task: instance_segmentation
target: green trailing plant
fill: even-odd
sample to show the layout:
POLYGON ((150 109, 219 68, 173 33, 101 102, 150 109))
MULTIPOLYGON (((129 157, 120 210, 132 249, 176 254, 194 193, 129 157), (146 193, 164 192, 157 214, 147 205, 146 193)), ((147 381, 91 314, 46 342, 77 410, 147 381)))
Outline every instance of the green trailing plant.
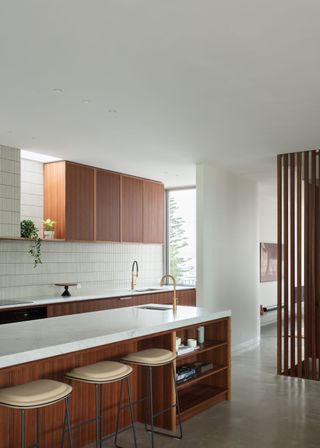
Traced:
POLYGON ((39 236, 38 230, 35 224, 32 220, 23 220, 21 223, 21 237, 31 239, 33 240, 33 243, 28 253, 33 257, 34 261, 34 268, 36 268, 38 264, 42 264, 41 257, 41 245, 42 241, 40 237, 39 236))

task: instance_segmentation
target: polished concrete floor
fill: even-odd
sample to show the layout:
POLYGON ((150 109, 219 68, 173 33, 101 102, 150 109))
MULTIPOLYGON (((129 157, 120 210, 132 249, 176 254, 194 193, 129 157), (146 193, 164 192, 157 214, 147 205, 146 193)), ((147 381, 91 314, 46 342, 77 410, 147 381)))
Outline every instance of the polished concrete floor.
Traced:
MULTIPOLYGON (((184 437, 181 441, 168 439, 158 435, 156 439, 156 448, 266 448, 274 447, 285 448, 292 447, 311 448, 320 446, 320 383, 277 376, 275 372, 276 366, 276 325, 269 325, 262 328, 262 339, 260 347, 237 356, 233 357, 232 369, 233 373, 233 386, 232 401, 220 404, 184 423, 184 437)), ((138 432, 139 448, 151 447, 149 436, 139 427, 138 432)), ((125 433, 118 442, 124 447, 132 447, 130 433, 125 433)), ((102 446, 105 448, 113 445, 108 441, 102 446)))

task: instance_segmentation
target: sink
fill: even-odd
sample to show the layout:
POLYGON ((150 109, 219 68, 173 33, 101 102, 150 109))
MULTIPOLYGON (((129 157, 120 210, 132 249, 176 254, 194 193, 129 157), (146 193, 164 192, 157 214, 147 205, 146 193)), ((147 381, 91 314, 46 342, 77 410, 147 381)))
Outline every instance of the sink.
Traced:
POLYGON ((144 288, 136 289, 133 291, 138 292, 145 292, 156 291, 160 291, 163 289, 159 288, 154 288, 148 287, 150 288, 144 288))
POLYGON ((0 307, 3 306, 18 305, 29 304, 34 302, 32 301, 28 301, 10 300, 0 300, 0 307))
POLYGON ((151 310, 163 311, 172 310, 172 306, 168 306, 162 305, 164 306, 158 305, 145 305, 138 308, 142 309, 146 309, 151 310))

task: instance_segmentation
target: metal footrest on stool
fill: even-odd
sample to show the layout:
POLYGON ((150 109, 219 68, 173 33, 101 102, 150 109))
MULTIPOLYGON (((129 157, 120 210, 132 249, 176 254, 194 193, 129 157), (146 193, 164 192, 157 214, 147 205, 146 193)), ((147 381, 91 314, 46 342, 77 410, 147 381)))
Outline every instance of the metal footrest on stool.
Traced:
POLYGON ((157 434, 176 439, 182 439, 183 436, 180 407, 179 396, 177 388, 174 364, 176 357, 174 353, 169 350, 158 348, 148 349, 136 353, 132 353, 123 358, 124 362, 135 364, 146 368, 146 396, 136 402, 146 401, 145 424, 145 429, 151 433, 151 440, 152 448, 154 448, 154 434, 157 434), (172 377, 174 382, 176 402, 168 407, 159 411, 156 413, 153 412, 153 388, 152 369, 156 367, 162 366, 171 364, 172 377), (178 433, 175 433, 156 430, 154 424, 154 419, 160 415, 173 409, 174 407, 177 413, 179 429, 178 433), (150 416, 150 423, 148 422, 150 416))
POLYGON ((86 421, 80 423, 71 427, 71 431, 94 422, 96 423, 96 448, 101 448, 103 442, 114 437, 115 446, 121 448, 117 443, 118 434, 132 427, 135 448, 137 448, 136 434, 135 430, 131 397, 131 393, 129 381, 129 377, 132 372, 132 368, 124 364, 112 361, 104 361, 90 365, 74 369, 65 376, 71 380, 95 384, 95 417, 86 421), (116 432, 107 436, 102 436, 103 406, 102 385, 112 383, 120 381, 120 392, 116 424, 116 432), (129 404, 130 410, 131 424, 129 427, 119 430, 120 413, 122 408, 123 385, 123 381, 126 381, 129 404))

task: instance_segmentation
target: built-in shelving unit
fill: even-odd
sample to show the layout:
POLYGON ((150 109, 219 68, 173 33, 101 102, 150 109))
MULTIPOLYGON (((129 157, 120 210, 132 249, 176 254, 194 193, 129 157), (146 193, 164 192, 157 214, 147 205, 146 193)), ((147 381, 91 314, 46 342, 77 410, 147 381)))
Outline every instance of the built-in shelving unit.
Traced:
MULTIPOLYGON (((176 360, 176 366, 178 367, 199 362, 203 362, 207 364, 212 364, 212 368, 184 382, 178 384, 178 388, 180 395, 180 402, 183 421, 198 413, 219 402, 230 398, 230 319, 221 319, 204 325, 205 329, 205 343, 200 346, 200 348, 188 353, 178 356, 176 360)), ((197 338, 197 327, 193 326, 177 332, 176 336, 181 338, 185 344, 188 338, 197 338)))

